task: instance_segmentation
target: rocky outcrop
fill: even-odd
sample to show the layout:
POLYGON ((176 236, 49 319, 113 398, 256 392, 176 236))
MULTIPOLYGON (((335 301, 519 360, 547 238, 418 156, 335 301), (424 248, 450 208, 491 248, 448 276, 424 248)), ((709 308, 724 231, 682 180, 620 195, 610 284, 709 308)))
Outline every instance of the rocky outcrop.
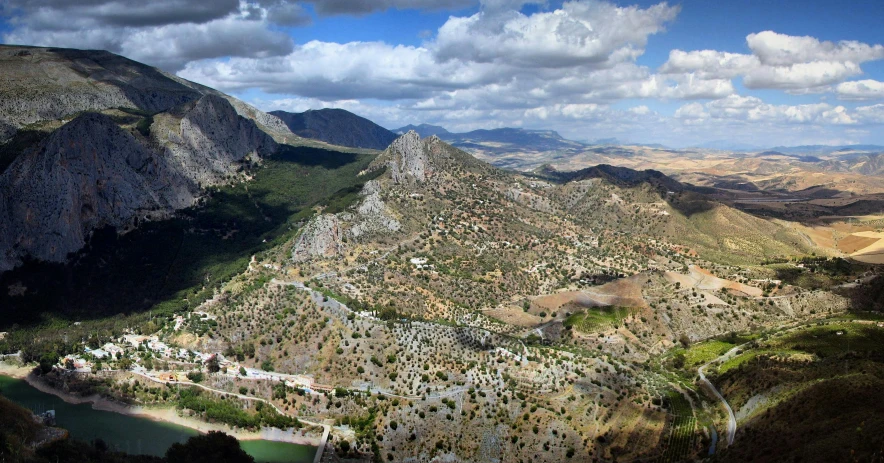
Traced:
POLYGON ((346 220, 354 222, 352 226, 347 233, 355 239, 376 233, 389 233, 399 231, 402 227, 399 221, 390 215, 385 204, 381 198, 380 191, 381 187, 379 182, 375 180, 371 180, 364 185, 362 192, 364 198, 357 208, 355 214, 346 214, 346 220))
POLYGON ((98 111, 119 107, 139 109, 151 113, 164 111, 207 95, 214 95, 227 99, 239 115, 254 122, 280 141, 296 138, 279 118, 263 112, 239 100, 207 87, 186 80, 154 68, 106 51, 32 47, 0 45, 0 142, 9 139, 22 127, 35 122, 63 119, 84 111, 98 111))
POLYGON ((343 253, 344 246, 343 237, 354 240, 379 234, 388 234, 398 232, 402 227, 401 223, 392 216, 381 197, 381 184, 376 180, 371 180, 365 184, 361 192, 363 199, 352 211, 335 214, 321 214, 311 219, 298 237, 292 252, 292 259, 296 262, 301 262, 316 258, 325 258, 338 256, 343 253))
POLYGON ((0 46, 0 118, 0 141, 7 139, 19 128, 38 121, 63 119, 84 111, 95 111, 118 107, 135 108, 150 112, 162 111, 201 97, 201 92, 170 79, 156 69, 105 51, 6 46, 0 46))
POLYGON ((177 171, 182 173, 198 186, 208 186, 222 181, 226 176, 239 168, 239 161, 265 156, 276 150, 277 145, 271 137, 257 127, 253 122, 239 116, 232 105, 224 98, 207 94, 196 101, 156 118, 151 130, 152 137, 164 148, 164 156, 177 171))
POLYGON ((69 253, 81 249, 92 231, 103 226, 126 227, 138 217, 164 217, 176 210, 192 205, 203 187, 219 183, 241 166, 241 161, 270 154, 278 145, 252 122, 239 116, 226 99, 209 94, 167 113, 159 114, 151 128, 151 143, 144 144, 105 115, 93 113, 81 115, 52 133, 38 145, 19 155, 0 176, 0 272, 12 268, 28 256, 44 261, 63 262, 69 253))
POLYGON ((339 255, 343 252, 343 248, 341 224, 337 216, 332 214, 320 214, 312 218, 302 230, 292 252, 292 259, 296 262, 302 262, 317 257, 331 257, 339 255))
POLYGON ((391 173, 394 183, 399 184, 416 182, 421 183, 426 181, 434 172, 430 162, 429 154, 416 131, 410 131, 395 140, 387 150, 387 166, 391 173))

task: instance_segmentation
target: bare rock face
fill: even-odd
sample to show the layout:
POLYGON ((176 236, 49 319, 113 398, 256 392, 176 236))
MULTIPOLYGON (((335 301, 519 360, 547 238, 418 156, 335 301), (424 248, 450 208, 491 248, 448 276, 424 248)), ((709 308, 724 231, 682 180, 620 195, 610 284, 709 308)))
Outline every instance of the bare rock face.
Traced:
POLYGON ((400 184, 413 182, 422 183, 434 174, 429 158, 429 154, 417 133, 412 130, 396 139, 387 150, 389 157, 387 165, 391 172, 394 183, 400 184))
POLYGON ((79 250, 92 230, 106 225, 121 227, 138 214, 159 215, 191 204, 194 194, 190 182, 167 164, 164 159, 146 149, 129 133, 121 129, 108 117, 97 114, 85 114, 66 124, 33 149, 18 157, 0 177, 0 272, 12 268, 26 255, 48 261, 63 262, 68 253, 79 250))
POLYGON ((92 111, 118 107, 136 108, 151 112, 161 111, 199 98, 200 92, 168 78, 158 70, 145 65, 105 51, 6 46, 0 46, 0 141, 7 139, 24 125, 45 120, 58 120, 82 111, 92 111))
POLYGON ((224 98, 207 94, 196 101, 157 119, 151 128, 151 132, 157 141, 165 147, 164 157, 180 172, 197 185, 204 186, 215 184, 223 180, 225 176, 236 169, 239 161, 252 157, 256 159, 269 154, 276 150, 278 146, 271 137, 262 131, 252 122, 239 116, 231 104, 224 98))
POLYGON ((336 215, 330 214, 321 214, 312 218, 303 229, 297 240, 292 253, 292 259, 296 262, 302 262, 315 257, 331 257, 339 255, 343 252, 342 233, 340 221, 336 215))
POLYGON ((381 186, 377 180, 371 180, 365 184, 361 193, 364 197, 362 201, 356 209, 356 214, 347 214, 347 219, 353 222, 353 224, 348 231, 348 234, 354 238, 359 238, 365 235, 370 235, 376 233, 390 233, 399 231, 402 227, 401 223, 392 216, 390 214, 385 204, 381 198, 380 192, 381 186))
POLYGON ((277 146, 270 136, 258 129, 254 123, 239 116, 226 99, 208 94, 175 110, 175 114, 159 115, 152 127, 152 143, 145 145, 106 116, 94 113, 83 114, 55 131, 39 144, 18 156, 0 176, 0 271, 12 269, 26 256, 48 261, 63 262, 69 253, 81 249, 92 231, 103 226, 124 227, 138 217, 166 217, 176 210, 192 205, 203 187, 221 182, 239 167, 241 161, 270 154, 277 146))
POLYGON ((140 109, 152 113, 164 111, 207 95, 215 95, 227 99, 239 115, 252 121, 279 140, 297 138, 278 117, 265 113, 239 100, 212 89, 164 72, 160 70, 106 51, 14 46, 0 45, 0 142, 10 138, 22 127, 35 122, 62 119, 83 111, 96 111, 120 107, 140 109))

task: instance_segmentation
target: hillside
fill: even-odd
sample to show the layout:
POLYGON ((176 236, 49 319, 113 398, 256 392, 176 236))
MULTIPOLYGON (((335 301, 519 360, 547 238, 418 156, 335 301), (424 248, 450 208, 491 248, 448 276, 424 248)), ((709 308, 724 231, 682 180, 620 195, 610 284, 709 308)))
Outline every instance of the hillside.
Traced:
POLYGON ((108 52, 6 46, 0 47, 0 71, 4 76, 0 100, 3 145, 0 160, 0 271, 10 270, 27 259, 65 263, 67 256, 83 247, 94 230, 107 226, 126 231, 148 220, 168 217, 172 212, 193 205, 207 187, 231 181, 246 164, 258 161, 279 149, 273 138, 293 137, 277 118, 266 114, 235 99, 108 52))
POLYGON ((362 117, 341 109, 322 109, 318 110, 309 110, 302 113, 293 113, 282 111, 273 111, 269 113, 281 119, 294 134, 306 138, 318 140, 335 145, 356 148, 363 148, 381 150, 386 148, 397 137, 394 133, 362 117))
POLYGON ((425 136, 414 129, 389 139, 382 150, 343 147, 389 136, 364 119, 334 111, 270 115, 214 91, 106 53, 6 46, 3 64, 11 72, 9 87, 34 96, 9 104, 0 158, 0 353, 41 364, 41 382, 76 395, 102 394, 139 407, 155 407, 218 425, 303 436, 329 435, 323 461, 689 461, 707 457, 726 461, 843 458, 840 440, 864 458, 876 456, 881 420, 855 396, 873 396, 881 386, 879 315, 867 311, 880 307, 882 220, 875 212, 881 197, 858 192, 879 187, 871 180, 850 184, 856 195, 826 187, 831 171, 808 176, 804 161, 775 151, 757 156, 621 146, 586 146, 549 131, 506 129, 425 136), (765 218, 774 207, 779 214, 818 214, 816 224, 765 218), (738 414, 737 441, 727 446, 728 400, 738 414), (809 447, 811 453, 776 448, 780 438, 809 447), (849 223, 822 213, 869 214, 849 223), (511 161, 531 169, 509 171, 511 161), (819 413, 801 405, 819 401, 819 413), (842 407, 845 416, 825 416, 842 407), (711 383, 698 380, 705 368, 711 383))

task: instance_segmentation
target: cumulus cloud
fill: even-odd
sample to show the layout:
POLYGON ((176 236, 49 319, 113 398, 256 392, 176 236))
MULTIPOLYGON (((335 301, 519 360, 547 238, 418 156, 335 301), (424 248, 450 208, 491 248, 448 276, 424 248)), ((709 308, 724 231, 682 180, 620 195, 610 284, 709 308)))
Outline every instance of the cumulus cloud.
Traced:
POLYGON ((180 0, 135 1, 131 0, 75 0, 71 1, 41 0, 33 1, 9 0, 4 3, 0 12, 14 28, 3 36, 4 43, 97 49, 104 49, 169 70, 179 70, 190 61, 231 56, 263 58, 288 54, 293 50, 293 41, 288 35, 270 28, 269 24, 294 24, 309 20, 297 6, 280 1, 272 2, 265 6, 236 0, 220 0, 216 2, 199 2, 180 0))
POLYGON ((856 116, 851 114, 844 106, 834 106, 824 103, 797 105, 779 105, 769 104, 756 97, 733 95, 704 104, 692 103, 684 105, 675 111, 675 118, 693 120, 699 119, 708 120, 727 120, 735 122, 786 124, 804 124, 849 125, 857 123, 856 116))
POLYGON ((870 106, 862 106, 856 108, 856 113, 858 117, 863 123, 872 124, 879 124, 884 123, 884 104, 878 104, 870 106))
POLYGON ((636 7, 619 7, 605 2, 567 2, 558 10, 525 15, 516 10, 483 10, 469 17, 452 17, 439 29, 436 40, 431 46, 437 57, 444 61, 454 59, 483 63, 497 63, 522 67, 566 67, 578 65, 609 67, 619 62, 632 61, 642 53, 649 36, 663 30, 664 24, 674 19, 680 9, 663 3, 644 9, 636 7))
POLYGON ((828 42, 805 36, 791 36, 768 31, 748 35, 746 41, 752 54, 731 53, 712 50, 685 51, 671 50, 668 61, 659 69, 663 74, 680 73, 692 73, 702 78, 709 79, 723 78, 730 79, 742 76, 744 85, 752 89, 779 89, 795 93, 816 93, 829 90, 830 86, 862 73, 860 64, 868 61, 884 59, 884 45, 871 45, 854 41, 828 42))
POLYGON ((84 27, 109 26, 125 26, 132 27, 205 22, 221 18, 239 10, 239 0, 194 1, 190 0, 42 0, 6 0, 0 3, 0 12, 12 18, 13 25, 42 30, 70 30, 84 27))
POLYGON ((702 50, 686 52, 681 50, 672 50, 666 63, 661 67, 660 71, 665 74, 690 73, 708 79, 730 79, 746 73, 760 65, 760 61, 756 56, 734 53, 721 52, 712 50, 702 50))
POLYGON ((855 41, 841 41, 837 43, 826 41, 821 41, 813 37, 805 36, 791 36, 770 31, 764 31, 759 33, 749 34, 746 39, 749 47, 764 65, 779 66, 788 66, 800 63, 819 62, 843 62, 860 63, 873 60, 884 59, 884 46, 879 44, 870 45, 855 41))
POLYGON ((836 91, 840 99, 847 100, 861 100, 884 99, 884 82, 868 79, 857 81, 843 82, 836 87, 836 91))

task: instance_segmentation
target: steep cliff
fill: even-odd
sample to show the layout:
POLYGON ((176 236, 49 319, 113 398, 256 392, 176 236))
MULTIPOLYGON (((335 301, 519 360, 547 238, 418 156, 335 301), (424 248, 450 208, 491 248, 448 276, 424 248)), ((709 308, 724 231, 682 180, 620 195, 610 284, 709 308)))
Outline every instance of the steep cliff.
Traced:
POLYGON ((126 227, 139 217, 164 217, 176 210, 192 205, 203 187, 221 182, 230 174, 240 169, 241 161, 268 155, 276 149, 276 143, 252 122, 239 116, 228 101, 218 96, 208 95, 156 116, 151 128, 151 140, 142 140, 117 125, 110 117, 95 113, 84 113, 53 132, 37 145, 20 154, 0 176, 0 272, 12 268, 27 256, 41 260, 63 262, 68 254, 82 248, 91 231, 104 226, 126 227))

